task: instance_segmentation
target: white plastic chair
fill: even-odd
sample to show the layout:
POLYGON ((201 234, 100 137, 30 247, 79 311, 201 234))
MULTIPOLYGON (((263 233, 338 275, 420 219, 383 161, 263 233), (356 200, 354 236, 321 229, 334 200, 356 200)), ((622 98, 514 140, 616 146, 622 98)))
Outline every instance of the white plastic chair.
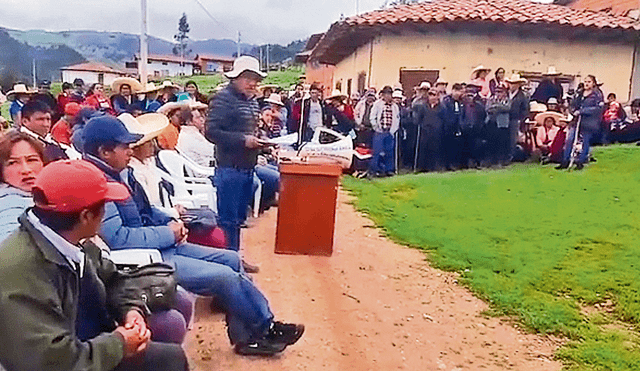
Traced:
POLYGON ((158 153, 159 162, 166 171, 158 168, 158 174, 165 180, 172 184, 174 188, 174 194, 172 197, 166 196, 163 203, 169 199, 170 204, 181 204, 186 207, 190 207, 197 208, 205 206, 217 212, 216 201, 216 194, 214 186, 209 178, 201 178, 186 176, 184 174, 185 168, 189 168, 190 172, 195 171, 183 157, 175 151, 163 150, 158 153))

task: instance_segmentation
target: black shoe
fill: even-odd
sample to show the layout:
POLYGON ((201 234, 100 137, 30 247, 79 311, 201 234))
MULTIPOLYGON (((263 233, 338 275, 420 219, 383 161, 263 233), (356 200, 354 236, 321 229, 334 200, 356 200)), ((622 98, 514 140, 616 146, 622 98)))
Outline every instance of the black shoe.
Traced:
POLYGON ((296 343, 302 336, 305 329, 304 325, 300 324, 290 324, 279 322, 273 322, 269 331, 267 338, 277 342, 285 343, 287 345, 292 345, 296 343))
POLYGON ((386 172, 385 175, 387 177, 392 177, 396 175, 395 172, 386 172))
POLYGON ((266 337, 265 337, 254 342, 245 344, 237 344, 234 349, 236 353, 241 355, 258 356, 271 356, 282 352, 286 348, 287 344, 275 341, 266 337))
POLYGON ((568 168, 568 164, 566 163, 562 163, 554 168, 557 170, 567 169, 568 168))
POLYGON ((576 170, 582 170, 584 168, 584 164, 580 163, 579 162, 576 166, 576 170))
POLYGON ((252 265, 248 263, 243 259, 242 261, 242 265, 244 269, 245 272, 248 273, 252 274, 259 273, 259 269, 260 270, 258 266, 252 265))

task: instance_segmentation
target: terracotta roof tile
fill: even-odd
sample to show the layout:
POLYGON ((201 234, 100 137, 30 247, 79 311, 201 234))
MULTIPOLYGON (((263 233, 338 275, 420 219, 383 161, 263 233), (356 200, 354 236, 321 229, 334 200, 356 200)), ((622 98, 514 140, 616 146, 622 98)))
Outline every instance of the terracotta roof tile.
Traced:
POLYGON ((570 6, 576 9, 588 9, 596 11, 604 11, 616 15, 627 15, 630 10, 640 9, 640 3, 636 0, 575 0, 570 6))
POLYGON ((88 63, 83 63, 70 66, 62 67, 61 70, 83 71, 105 73, 111 73, 123 75, 127 74, 123 71, 100 63, 94 62, 86 62, 88 63))

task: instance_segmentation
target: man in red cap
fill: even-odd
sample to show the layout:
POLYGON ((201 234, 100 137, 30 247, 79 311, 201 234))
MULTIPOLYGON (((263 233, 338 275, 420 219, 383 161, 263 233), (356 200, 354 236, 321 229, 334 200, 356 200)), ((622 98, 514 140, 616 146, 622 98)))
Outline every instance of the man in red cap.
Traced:
POLYGON ((117 295, 107 302, 107 293, 110 287, 121 278, 112 262, 102 258, 100 249, 85 240, 96 235, 100 227, 106 202, 123 200, 129 197, 128 190, 122 184, 108 182, 104 174, 90 163, 79 160, 63 160, 51 164, 43 169, 36 180, 33 191, 35 207, 27 210, 19 219, 21 227, 0 244, 3 258, 0 268, 0 338, 3 342, 0 352, 0 362, 8 371, 53 370, 188 370, 185 354, 179 345, 149 342, 151 334, 143 318, 148 311, 145 303, 127 295, 117 295))
POLYGON ((51 136, 58 142, 70 146, 71 142, 72 130, 74 119, 78 112, 80 111, 81 107, 78 103, 74 102, 66 103, 64 114, 65 115, 59 119, 51 129, 51 136))

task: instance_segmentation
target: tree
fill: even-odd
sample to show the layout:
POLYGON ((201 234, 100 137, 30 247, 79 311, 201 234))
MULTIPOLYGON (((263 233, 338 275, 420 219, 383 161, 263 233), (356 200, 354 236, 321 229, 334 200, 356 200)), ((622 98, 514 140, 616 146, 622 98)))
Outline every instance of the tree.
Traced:
POLYGON ((179 20, 178 34, 174 35, 174 40, 177 42, 173 49, 173 53, 183 57, 192 52, 188 47, 188 41, 189 37, 188 34, 190 31, 190 27, 188 23, 186 13, 184 13, 179 20))

